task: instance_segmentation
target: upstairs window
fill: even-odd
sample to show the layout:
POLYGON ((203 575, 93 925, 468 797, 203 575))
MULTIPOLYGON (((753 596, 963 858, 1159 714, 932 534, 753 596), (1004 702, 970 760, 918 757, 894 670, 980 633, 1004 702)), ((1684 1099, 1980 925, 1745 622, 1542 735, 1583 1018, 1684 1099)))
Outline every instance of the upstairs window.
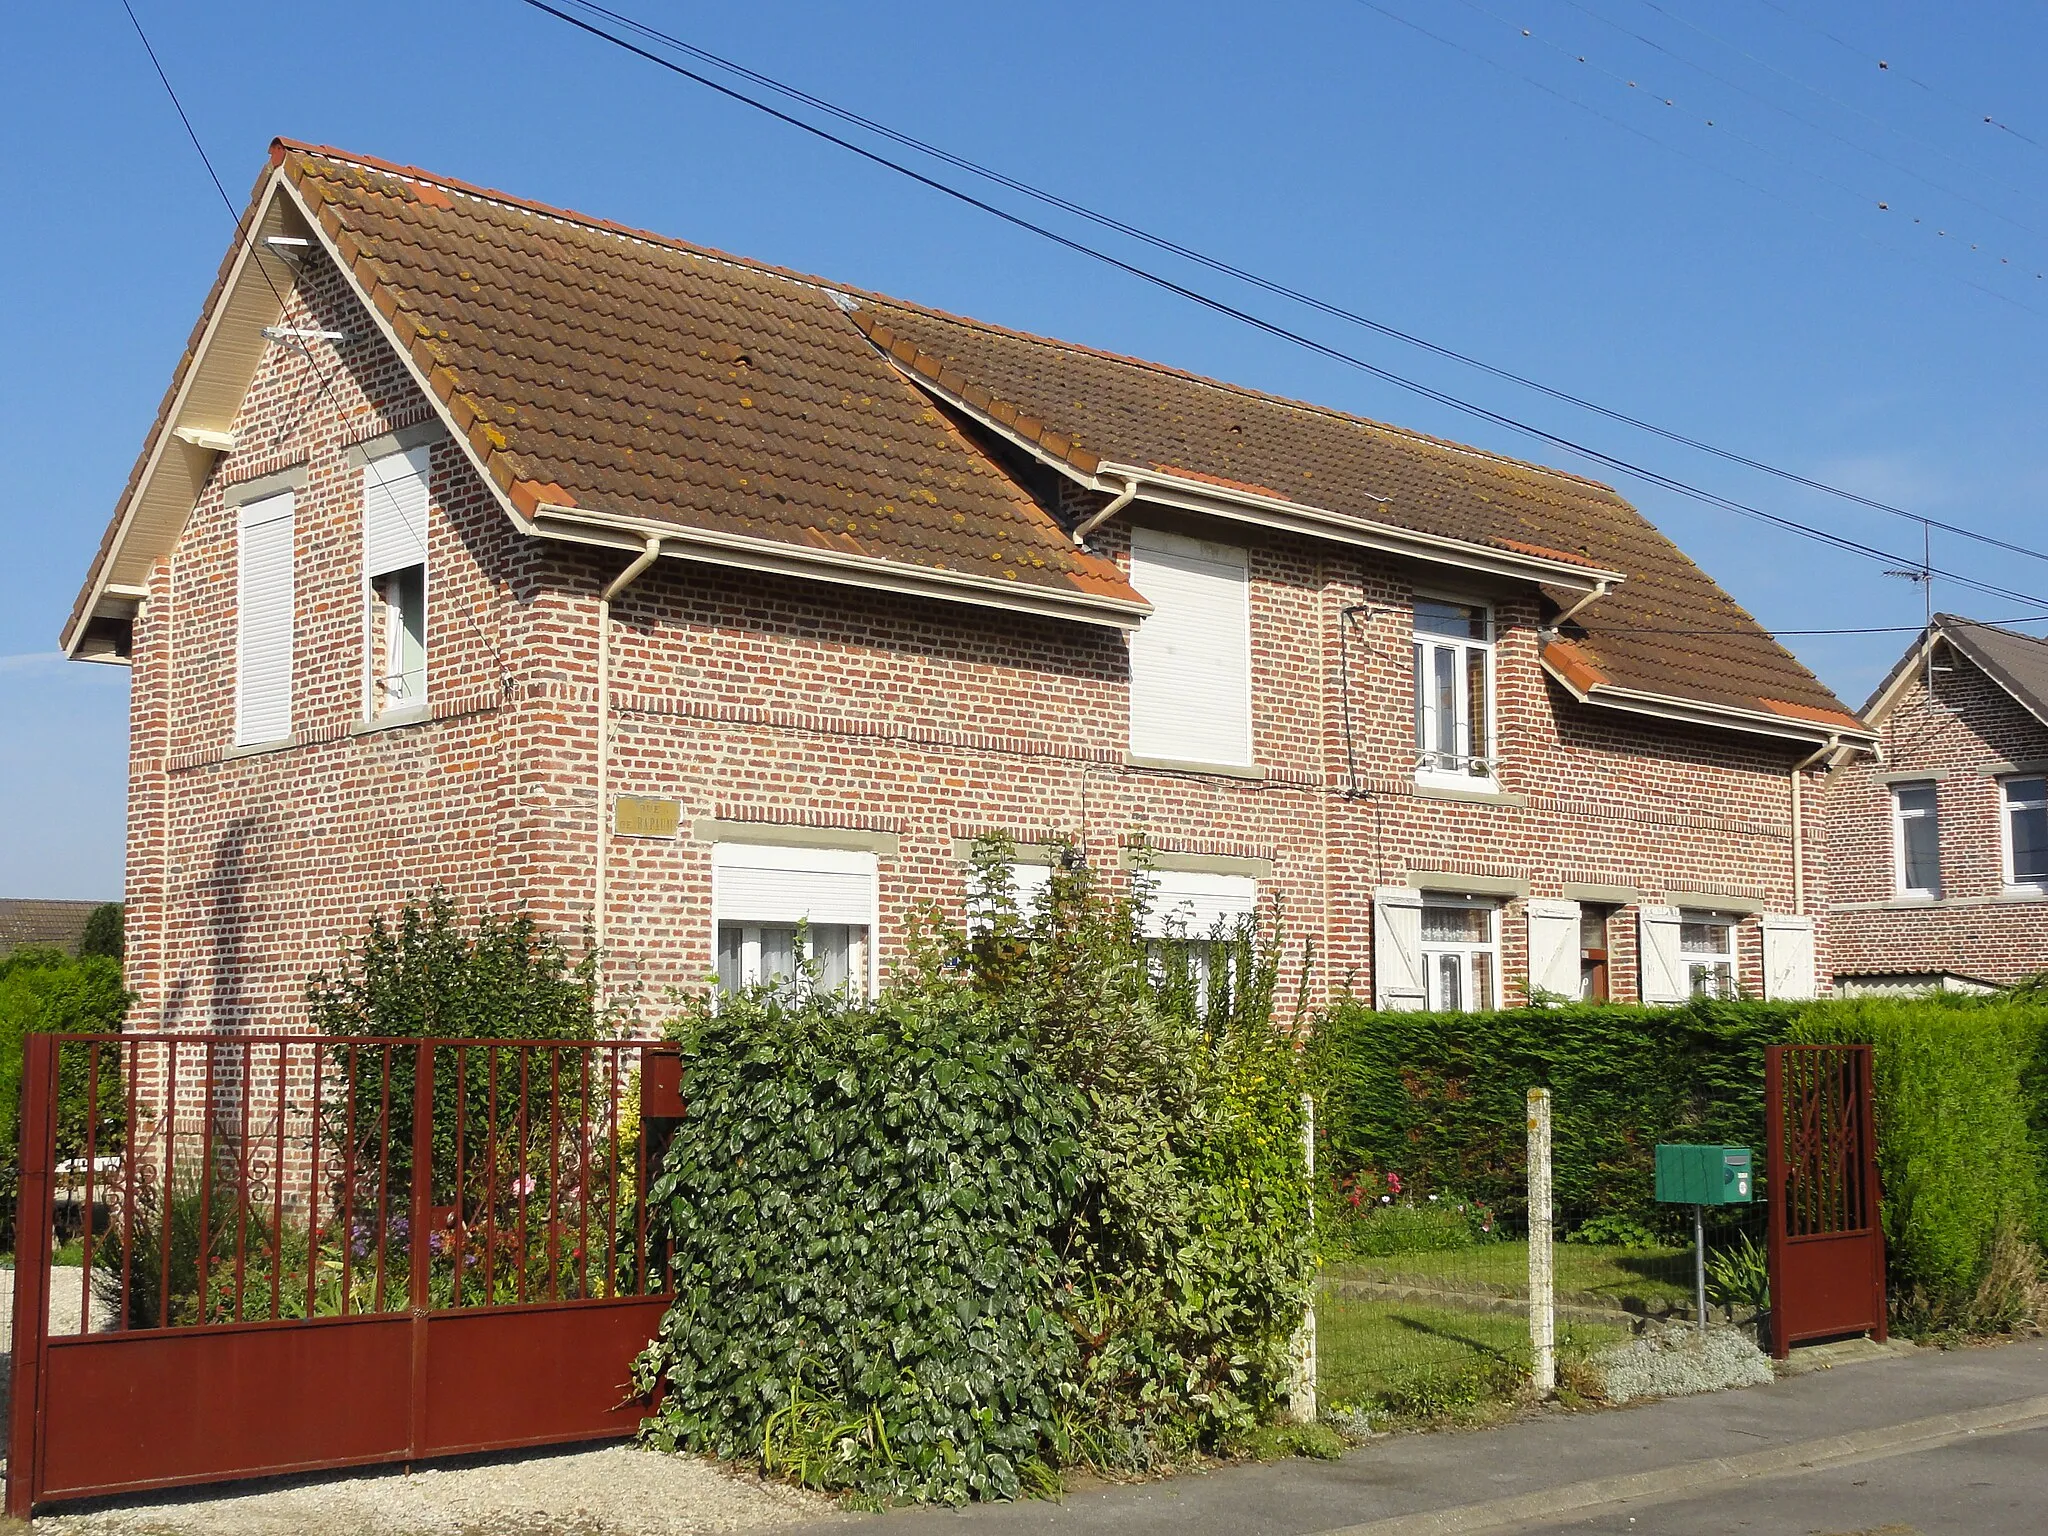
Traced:
POLYGON ((1897 785, 1892 791, 1896 892, 1903 897, 1937 897, 1940 893, 1937 787, 1931 783, 1897 785))
POLYGON ((1682 913, 1679 928, 1679 952, 1691 996, 1730 999, 1736 997, 1736 966, 1734 948, 1735 925, 1731 919, 1715 913, 1682 913))
POLYGON ((1491 902, 1432 896, 1425 897, 1420 914, 1420 948, 1427 1006, 1432 1011, 1483 1011, 1495 1008, 1499 961, 1496 905, 1491 902))
POLYGON ((1490 785, 1494 776, 1492 740, 1492 643, 1490 611, 1482 606, 1418 598, 1414 612, 1415 737, 1417 778, 1419 782, 1455 786, 1490 785))
POLYGON ((370 460, 363 471, 365 614, 365 717, 423 708, 427 702, 426 531, 428 519, 430 448, 422 446, 370 460))
POLYGON ((291 735, 295 576, 295 495, 289 490, 244 504, 239 510, 237 564, 237 621, 235 742, 240 747, 282 741, 291 735))
POLYGON ((1130 751, 1136 756, 1196 764, 1248 767, 1252 762, 1248 556, 1246 550, 1139 527, 1132 530, 1131 583, 1154 609, 1130 638, 1130 751))
POLYGON ((2009 778, 2002 783, 2007 885, 2048 891, 2048 777, 2009 778))

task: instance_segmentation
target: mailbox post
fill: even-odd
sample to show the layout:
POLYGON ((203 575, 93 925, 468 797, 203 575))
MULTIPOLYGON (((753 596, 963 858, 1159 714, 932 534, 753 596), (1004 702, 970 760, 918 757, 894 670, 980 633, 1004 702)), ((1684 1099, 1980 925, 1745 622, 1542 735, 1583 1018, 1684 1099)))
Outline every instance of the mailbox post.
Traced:
POLYGON ((1752 1154, 1749 1148, 1715 1145, 1661 1144, 1656 1147, 1656 1199, 1661 1203, 1692 1204, 1695 1220, 1695 1281, 1697 1325, 1702 1335, 1706 1332, 1704 1207, 1745 1204, 1753 1202, 1752 1154))

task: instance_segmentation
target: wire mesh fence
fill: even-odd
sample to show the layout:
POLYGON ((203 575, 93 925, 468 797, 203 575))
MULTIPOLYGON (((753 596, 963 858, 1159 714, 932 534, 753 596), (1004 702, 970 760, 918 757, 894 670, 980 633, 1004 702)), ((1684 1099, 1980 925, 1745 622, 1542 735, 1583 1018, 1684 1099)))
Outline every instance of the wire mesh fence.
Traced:
MULTIPOLYGON (((1324 1180, 1319 1218, 1324 1264, 1317 1305, 1318 1395, 1326 1406, 1399 1417, 1437 1418, 1516 1394, 1528 1384, 1533 1366, 1529 1216, 1526 1200, 1484 1203, 1427 1174, 1372 1171, 1346 1172, 1324 1180)), ((1645 1165, 1639 1199, 1558 1203, 1553 1210, 1552 1279, 1554 1329, 1560 1384, 1585 1386, 1592 1357, 1654 1324, 1697 1321, 1697 1282, 1692 1207, 1655 1205, 1645 1165)), ((1754 1330, 1769 1304, 1765 1260, 1768 1207, 1759 1203, 1708 1209, 1705 1218, 1708 1320, 1754 1330)))

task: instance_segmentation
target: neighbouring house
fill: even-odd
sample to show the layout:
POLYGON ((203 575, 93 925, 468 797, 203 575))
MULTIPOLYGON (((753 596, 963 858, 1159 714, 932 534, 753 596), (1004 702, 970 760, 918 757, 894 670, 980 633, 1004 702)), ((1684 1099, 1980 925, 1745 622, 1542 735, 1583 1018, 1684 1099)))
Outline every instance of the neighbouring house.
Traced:
POLYGON ((103 903, 87 901, 0 898, 0 958, 16 949, 28 947, 54 947, 76 956, 90 916, 103 903))
POLYGON ((1942 989, 1980 992, 2048 969, 2048 641, 1953 616, 1938 615, 1913 643, 1863 709, 1864 718, 1877 734, 1881 756, 1848 759, 1834 769, 1824 790, 1828 828, 1827 900, 1836 984, 1847 993, 1942 989))
POLYGON ((474 907, 522 908, 603 948, 606 986, 629 1005, 653 1006, 669 986, 740 985, 812 962, 831 983, 878 986, 921 903, 961 912, 970 841, 990 829, 1015 838, 1026 892, 1068 841, 1116 882, 1150 864, 1161 930, 1196 931, 1275 902, 1290 936, 1314 941, 1316 993, 1349 985, 1392 1007, 1471 1007, 1557 994, 1675 1002, 1700 989, 1803 998, 1831 971, 1811 801, 1822 757, 1867 746, 1869 729, 1618 494, 1585 479, 1337 412, 954 316, 360 156, 278 141, 62 636, 69 655, 133 668, 127 955, 138 1026, 292 1026, 306 977, 375 911, 438 884, 474 907))

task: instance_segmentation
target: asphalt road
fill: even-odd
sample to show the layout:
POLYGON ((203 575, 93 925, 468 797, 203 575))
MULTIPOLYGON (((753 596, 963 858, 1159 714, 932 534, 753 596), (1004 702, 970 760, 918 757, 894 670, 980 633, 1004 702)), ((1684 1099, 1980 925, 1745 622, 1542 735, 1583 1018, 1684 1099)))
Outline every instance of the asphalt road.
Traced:
POLYGON ((2048 1528, 2048 1427, 1974 1436, 1932 1450, 1775 1478, 1673 1503, 1613 1505, 1579 1521, 1518 1526, 1519 1531, 1598 1536, 1906 1536, 2041 1536, 2048 1528))

